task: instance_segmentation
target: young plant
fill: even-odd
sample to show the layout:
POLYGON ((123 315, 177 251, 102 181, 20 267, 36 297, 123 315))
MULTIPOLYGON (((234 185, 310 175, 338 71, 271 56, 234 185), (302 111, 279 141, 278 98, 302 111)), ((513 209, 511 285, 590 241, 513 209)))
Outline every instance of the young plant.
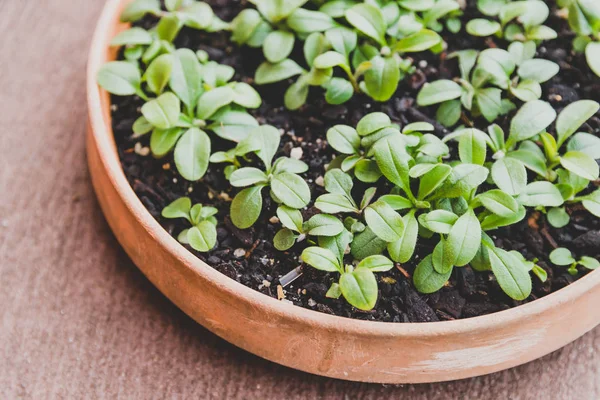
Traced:
POLYGON ((562 14, 566 16, 570 26, 577 36, 574 40, 573 47, 576 52, 585 53, 587 62, 590 68, 596 75, 600 76, 600 3, 593 0, 557 0, 558 5, 567 12, 562 14))
POLYGON ((229 28, 227 24, 216 17, 211 7, 204 2, 192 0, 171 0, 165 1, 166 10, 161 9, 160 0, 135 0, 127 5, 121 15, 121 22, 136 22, 148 14, 160 18, 155 27, 149 31, 139 27, 133 27, 118 34, 110 43, 114 46, 126 46, 124 53, 125 59, 131 62, 143 61, 146 65, 162 54, 172 52, 173 48, 172 43, 184 26, 195 29, 213 32, 229 28))
POLYGON ((559 67, 556 63, 543 59, 535 59, 535 45, 532 41, 524 43, 513 43, 507 51, 495 48, 485 50, 479 53, 474 50, 465 50, 454 53, 450 56, 458 58, 461 75, 456 81, 440 80, 427 84, 422 88, 417 97, 418 106, 440 105, 437 112, 437 120, 445 126, 453 126, 460 120, 463 106, 474 117, 482 116, 489 122, 493 122, 498 116, 506 114, 515 108, 514 98, 525 102, 539 99, 542 93, 541 84, 549 80, 559 72, 559 67))
POLYGON ((274 244, 275 248, 281 251, 289 250, 296 242, 300 242, 306 239, 309 235, 315 237, 335 237, 345 230, 343 223, 334 216, 326 214, 318 214, 311 217, 308 221, 304 222, 301 214, 299 210, 283 205, 278 207, 277 211, 277 215, 283 227, 282 229, 277 232, 274 238, 274 244))
MULTIPOLYGON (((347 102, 355 92, 364 92, 376 101, 387 101, 395 92, 401 79, 407 74, 412 72, 411 60, 401 58, 403 54, 423 51, 434 48, 442 43, 442 38, 432 30, 422 29, 403 37, 395 37, 388 34, 388 28, 400 18, 399 13, 392 15, 393 19, 388 21, 384 16, 391 3, 384 5, 377 2, 368 2, 337 9, 325 8, 328 12, 338 16, 336 20, 325 12, 313 11, 297 8, 286 20, 287 25, 299 36, 305 36, 304 51, 304 58, 310 69, 306 70, 295 61, 289 58, 293 44, 293 39, 290 32, 287 40, 291 45, 282 46, 279 40, 270 42, 263 40, 267 60, 256 70, 255 81, 259 84, 266 84, 286 80, 299 74, 299 79, 286 91, 285 104, 290 109, 297 109, 305 103, 310 86, 320 86, 326 89, 326 100, 333 105, 347 102), (344 77, 333 76, 333 68, 340 68, 344 77), (359 46, 359 36, 363 43, 359 46)), ((241 19, 233 25, 242 26, 241 20, 247 18, 257 19, 261 16, 251 10, 246 10, 246 15, 237 17, 241 19)))
POLYGON ((173 219, 184 218, 190 223, 192 227, 181 231, 177 237, 178 241, 183 244, 188 244, 195 250, 202 252, 208 252, 216 245, 217 237, 216 229, 217 221, 214 215, 217 214, 217 208, 206 206, 199 204, 192 205, 190 198, 186 197, 181 197, 165 207, 162 211, 163 218, 173 219))
POLYGON ((477 0, 477 6, 480 12, 488 17, 497 18, 499 22, 494 19, 480 18, 473 19, 468 22, 466 26, 466 31, 473 36, 485 37, 494 35, 509 41, 539 41, 555 39, 558 35, 554 30, 544 24, 548 17, 550 12, 548 5, 544 1, 538 0, 515 1, 503 0, 477 0))
POLYGON ((203 177, 208 167, 211 148, 211 141, 204 129, 212 131, 220 137, 238 142, 244 138, 249 130, 258 126, 257 121, 244 109, 260 107, 261 101, 259 94, 247 83, 239 82, 229 82, 235 72, 231 67, 211 62, 201 63, 195 53, 188 49, 179 49, 161 55, 154 59, 143 72, 138 64, 121 61, 107 63, 98 72, 98 83, 112 94, 124 96, 136 95, 147 101, 141 108, 141 115, 132 126, 134 134, 140 136, 151 132, 150 148, 154 157, 163 157, 174 150, 174 160, 178 171, 185 180, 196 181, 203 177), (147 91, 156 97, 150 98, 147 91))
POLYGON ((333 283, 327 293, 327 297, 336 298, 342 296, 353 306, 362 310, 369 310, 373 309, 377 301, 378 293, 378 285, 374 272, 383 272, 388 271, 393 268, 394 264, 387 257, 380 255, 371 256, 364 259, 355 266, 350 264, 344 264, 343 257, 326 248, 312 246, 305 249, 302 253, 301 257, 304 262, 317 269, 328 272, 338 272, 340 275, 339 281, 333 283))
POLYGON ((577 275, 578 271, 576 267, 581 266, 590 270, 596 269, 600 267, 600 263, 597 259, 587 256, 583 256, 578 260, 575 259, 572 254, 571 251, 565 248, 559 247, 552 251, 549 256, 551 262, 556 265, 561 266, 569 266, 568 272, 572 275, 577 275))
POLYGON ((280 133, 275 127, 264 125, 253 130, 236 147, 236 156, 243 156, 253 153, 263 162, 264 169, 253 167, 242 167, 232 172, 229 178, 230 184, 235 187, 245 187, 235 197, 231 205, 231 220, 238 228, 243 229, 251 227, 256 221, 260 215, 263 203, 262 192, 263 188, 270 187, 270 197, 277 203, 282 204, 293 209, 300 209, 306 206, 311 198, 310 190, 305 180, 298 175, 307 171, 309 167, 302 161, 286 157, 280 157, 273 164, 273 159, 278 149, 280 141, 280 133))

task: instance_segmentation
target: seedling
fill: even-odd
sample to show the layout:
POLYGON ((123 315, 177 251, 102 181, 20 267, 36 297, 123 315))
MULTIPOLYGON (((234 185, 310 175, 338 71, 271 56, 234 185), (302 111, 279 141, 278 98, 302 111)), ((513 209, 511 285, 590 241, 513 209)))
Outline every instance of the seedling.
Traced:
POLYGON ((123 61, 110 62, 102 67, 98 75, 98 83, 112 94, 124 96, 136 95, 147 101, 141 108, 141 115, 132 126, 134 134, 140 136, 151 132, 150 148, 154 157, 163 157, 174 151, 175 166, 182 177, 190 181, 196 181, 203 177, 208 167, 211 148, 211 141, 204 129, 211 131, 223 138, 238 142, 244 138, 251 129, 258 126, 257 121, 244 109, 260 107, 261 101, 259 94, 245 82, 229 82, 235 72, 231 67, 208 61, 201 63, 197 54, 188 49, 171 50, 153 59, 143 72, 140 68, 140 64, 123 61), (150 98, 153 94, 158 97, 150 98))
POLYGON ((578 260, 575 259, 572 254, 571 251, 565 248, 559 247, 552 251, 549 256, 551 262, 556 265, 561 266, 569 266, 568 272, 572 275, 577 275, 578 271, 577 267, 581 266, 587 269, 592 270, 596 269, 600 267, 600 263, 597 259, 587 256, 583 256, 578 260))
POLYGON ((232 172, 229 178, 230 184, 235 187, 246 187, 235 196, 231 205, 231 220, 238 228, 245 229, 253 225, 260 215, 262 208, 262 190, 269 186, 271 198, 277 203, 282 204, 293 209, 301 209, 309 203, 311 197, 309 188, 305 180, 298 175, 307 171, 308 166, 302 161, 286 157, 279 157, 273 164, 273 159, 278 149, 280 140, 280 133, 275 127, 264 125, 255 129, 236 146, 235 155, 242 156, 253 153, 263 162, 264 169, 253 167, 242 167, 232 172))
MULTIPOLYGON (((402 28, 400 7, 393 1, 382 6, 378 1, 363 4, 341 3, 336 7, 326 3, 319 12, 300 8, 306 1, 287 2, 285 7, 276 7, 274 1, 256 2, 259 12, 251 9, 245 10, 233 21, 233 40, 240 44, 262 47, 266 60, 256 71, 255 80, 258 84, 268 84, 299 76, 286 92, 285 103, 288 109, 297 109, 306 102, 310 86, 320 86, 326 89, 326 100, 332 104, 341 104, 349 100, 355 92, 363 92, 378 101, 387 101, 395 92, 401 79, 414 70, 410 60, 401 58, 404 54, 424 51, 430 49, 440 49, 443 40, 437 33, 424 27, 430 25, 441 30, 439 19, 458 10, 458 4, 452 0, 427 5, 419 11, 428 11, 427 18, 423 17, 419 21, 413 11, 407 13, 420 28, 407 34, 402 28), (304 38, 304 59, 310 69, 306 70, 298 64, 298 60, 289 58, 297 38, 304 38), (333 76, 334 68, 340 68, 345 78, 333 76), (359 45, 359 38, 364 42, 359 45)), ((413 8, 408 2, 400 3, 413 8)))
POLYGON ((539 99, 542 93, 541 84, 549 80, 559 72, 559 67, 556 63, 543 59, 535 59, 535 42, 513 43, 508 51, 496 48, 481 51, 469 50, 458 51, 450 56, 458 59, 462 77, 455 80, 439 80, 425 85, 418 94, 417 103, 422 106, 440 105, 437 112, 437 120, 445 126, 453 126, 460 120, 463 108, 469 111, 472 117, 482 116, 489 122, 493 122, 498 116, 506 114, 516 108, 513 98, 526 102, 539 99))
POLYGON ((589 0, 557 0, 559 6, 564 8, 564 14, 567 18, 570 26, 577 36, 573 42, 573 46, 574 50, 580 53, 585 53, 587 62, 590 68, 596 75, 600 76, 600 3, 589 0))
POLYGON ((344 265, 341 258, 329 249, 318 247, 307 247, 302 254, 302 260, 315 268, 323 271, 340 273, 339 281, 332 284, 327 293, 327 297, 336 298, 343 296, 350 304, 359 309, 364 310, 370 310, 375 306, 378 295, 378 285, 374 272, 383 272, 388 271, 393 268, 394 264, 387 257, 380 255, 367 257, 355 266, 348 264, 344 265))
POLYGON ((538 0, 517 1, 503 0, 477 0, 477 7, 482 14, 493 19, 481 18, 472 19, 467 23, 466 28, 467 32, 474 36, 486 37, 494 35, 509 41, 539 41, 555 39, 558 35, 554 30, 544 24, 548 17, 550 12, 548 5, 544 1, 538 0))
POLYGON ((192 227, 181 231, 177 237, 178 241, 183 244, 188 244, 195 250, 202 252, 208 252, 216 245, 217 237, 216 229, 217 221, 215 216, 218 212, 216 208, 197 204, 193 205, 189 197, 181 197, 165 207, 162 211, 162 217, 170 219, 175 219, 184 218, 190 223, 192 227))
POLYGON ((278 231, 274 238, 274 244, 275 248, 281 251, 289 250, 296 242, 300 242, 306 239, 309 235, 315 237, 333 237, 338 235, 345 230, 343 223, 337 218, 331 215, 325 214, 319 214, 315 215, 305 222, 303 220, 302 215, 299 210, 283 205, 278 207, 277 211, 277 215, 284 228, 278 231))

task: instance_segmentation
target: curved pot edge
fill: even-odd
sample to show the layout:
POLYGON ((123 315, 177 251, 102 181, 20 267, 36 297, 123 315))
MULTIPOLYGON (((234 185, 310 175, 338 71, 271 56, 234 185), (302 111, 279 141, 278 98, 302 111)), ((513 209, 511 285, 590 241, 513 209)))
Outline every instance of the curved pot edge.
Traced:
MULTIPOLYGON (((400 324, 360 321, 324 314, 283 303, 253 290, 221 274, 190 253, 165 231, 144 207, 133 191, 126 179, 117 156, 109 122, 110 114, 107 107, 108 95, 98 89, 95 79, 97 68, 107 60, 106 48, 109 40, 116 31, 114 20, 124 0, 108 0, 94 36, 89 57, 87 86, 90 123, 88 138, 88 157, 95 188, 99 198, 101 189, 96 183, 98 163, 91 164, 94 157, 99 161, 127 210, 153 239, 179 263, 186 268, 197 278, 212 285, 233 300, 261 310, 272 318, 286 320, 289 325, 300 324, 319 328, 336 335, 353 335, 359 340, 421 339, 441 339, 447 335, 468 337, 485 331, 489 333, 510 326, 517 326, 529 319, 538 318, 553 309, 580 302, 589 292, 600 292, 600 271, 595 271, 570 286, 541 299, 518 307, 493 314, 464 320, 411 324, 400 324)), ((518 359, 509 359, 475 373, 452 372, 442 376, 408 377, 402 373, 382 379, 382 375, 366 376, 356 376, 352 373, 341 373, 331 370, 317 370, 306 365, 298 365, 291 361, 282 360, 280 355, 269 353, 219 328, 217 321, 204 319, 168 289, 164 284, 142 267, 139 253, 132 251, 130 241, 117 231, 107 209, 108 205, 99 200, 115 234, 132 259, 161 291, 187 313, 212 331, 239 346, 270 360, 310 372, 345 379, 395 383, 419 382, 454 379, 492 372, 527 362, 559 348, 591 329, 600 322, 600 317, 591 318, 574 334, 562 336, 551 345, 518 359)))

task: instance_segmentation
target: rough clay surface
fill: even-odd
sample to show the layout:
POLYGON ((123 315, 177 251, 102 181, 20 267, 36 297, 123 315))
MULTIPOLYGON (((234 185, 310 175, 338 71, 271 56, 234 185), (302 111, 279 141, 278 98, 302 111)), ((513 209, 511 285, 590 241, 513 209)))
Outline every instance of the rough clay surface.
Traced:
POLYGON ((0 1, 0 116, 0 269, 0 399, 140 398, 289 399, 403 398, 420 399, 600 399, 600 327, 555 353, 521 367, 488 376, 444 384, 388 386, 343 382, 309 375, 269 363, 232 346, 206 331, 177 309, 150 284, 124 254, 105 223, 89 182, 84 150, 86 112, 84 83, 86 57, 92 31, 104 2, 100 0, 0 1))

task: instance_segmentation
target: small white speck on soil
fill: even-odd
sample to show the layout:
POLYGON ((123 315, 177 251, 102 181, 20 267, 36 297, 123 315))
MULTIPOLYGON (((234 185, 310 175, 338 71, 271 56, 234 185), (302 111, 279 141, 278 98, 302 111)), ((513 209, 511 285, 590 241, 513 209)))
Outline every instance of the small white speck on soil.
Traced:
POLYGON ((318 176, 315 180, 315 184, 322 187, 324 186, 324 177, 322 176, 318 176))
POLYGON ((311 298, 311 299, 308 300, 308 304, 311 308, 312 307, 316 306, 317 302, 311 298))
POLYGON ((173 183, 177 183, 178 182, 177 178, 173 178, 173 183))
POLYGON ((239 248, 234 250, 233 254, 236 258, 240 258, 245 256, 246 252, 243 248, 239 248))
POLYGON ((270 218, 269 221, 271 224, 275 224, 279 222, 279 218, 276 216, 274 216, 270 218))
POLYGON ((291 158, 299 160, 301 159, 303 155, 303 151, 302 148, 298 147, 296 147, 291 150, 290 155, 291 158))

